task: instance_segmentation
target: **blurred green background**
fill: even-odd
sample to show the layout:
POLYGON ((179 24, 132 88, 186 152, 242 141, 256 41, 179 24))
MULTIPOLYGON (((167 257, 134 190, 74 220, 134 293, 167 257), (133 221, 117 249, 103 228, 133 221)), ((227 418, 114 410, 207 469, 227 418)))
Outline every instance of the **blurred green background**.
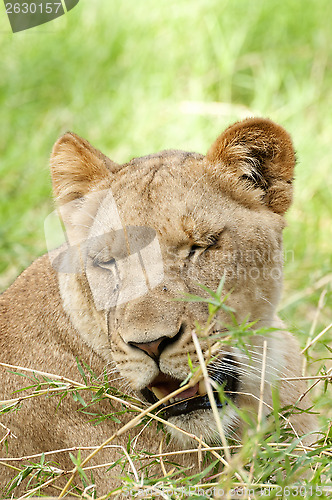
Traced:
MULTIPOLYGON (((1 178, 0 219, 0 288, 4 288, 37 256, 46 250, 43 232, 43 219, 53 210, 48 160, 53 143, 61 133, 72 129, 118 162, 166 148, 177 148, 205 153, 218 134, 230 123, 251 114, 266 116, 280 123, 292 134, 298 156, 294 204, 287 216, 288 227, 285 231, 285 289, 281 315, 300 336, 303 344, 309 330, 314 335, 331 322, 331 270, 332 110, 332 4, 330 0, 286 0, 282 2, 275 0, 157 0, 83 0, 69 13, 47 24, 13 35, 2 3, 0 11, 0 172, 1 178), (322 294, 321 309, 317 314, 317 305, 322 294)), ((329 331, 321 340, 332 341, 329 331)))

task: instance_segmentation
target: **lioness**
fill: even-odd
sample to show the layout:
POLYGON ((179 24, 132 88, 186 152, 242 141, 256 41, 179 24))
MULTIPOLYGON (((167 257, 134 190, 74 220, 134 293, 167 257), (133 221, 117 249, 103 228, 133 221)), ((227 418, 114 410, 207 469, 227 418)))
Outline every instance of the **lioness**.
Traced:
MULTIPOLYGON (((145 402, 147 407, 176 390, 190 373, 188 353, 194 368, 200 363, 192 335, 196 320, 204 327, 208 316, 207 303, 176 300, 185 293, 204 295, 199 283, 215 291, 223 277, 223 294, 229 294, 227 301, 238 323, 256 321, 254 328, 273 327, 265 337, 253 334, 246 350, 216 342, 216 336, 223 333, 231 322, 229 312, 221 307, 208 331, 210 337, 202 337, 200 343, 211 380, 223 384, 234 405, 216 400, 223 430, 229 436, 241 436, 241 424, 234 407, 249 409, 254 415, 258 413, 261 381, 264 377, 264 416, 272 409, 271 386, 279 385, 281 406, 294 405, 305 389, 302 382, 281 380, 300 375, 300 355, 296 340, 285 330, 275 314, 282 288, 282 231, 285 225, 284 214, 291 204, 295 155, 290 137, 282 127, 267 119, 250 118, 229 127, 218 137, 205 155, 175 150, 169 150, 135 159, 123 165, 116 164, 75 134, 67 133, 56 142, 51 157, 51 172, 55 198, 66 229, 67 243, 36 260, 1 297, 1 361, 6 364, 45 372, 80 381, 77 362, 88 364, 95 374, 102 377, 106 368, 111 385, 145 402), (267 367, 262 375, 263 356, 267 367)), ((4 413, 1 422, 12 432, 2 456, 27 456, 47 451, 98 446, 121 427, 110 418, 94 426, 90 415, 77 411, 81 404, 69 395, 59 403, 59 398, 43 396, 22 400, 19 411, 4 413)), ((168 429, 173 438, 167 449, 174 450, 193 444, 192 433, 208 444, 220 443, 220 436, 204 382, 197 381, 166 404, 160 416, 173 425, 168 429)), ((16 398, 15 391, 32 383, 14 374, 1 365, 1 400, 16 398)), ((118 484, 120 467, 107 472, 105 468, 92 471, 100 495, 118 484)), ((160 439, 153 424, 138 434, 135 448, 157 453, 160 439)), ((96 456, 97 462, 113 462, 123 455, 122 447, 127 445, 128 433, 112 440, 113 447, 96 456)), ((290 423, 299 435, 312 431, 314 423, 310 414, 294 414, 290 423)), ((50 455, 65 471, 74 468, 66 452, 50 455)), ((3 488, 16 472, 1 465, 0 483, 3 488)), ((116 410, 103 400, 97 410, 105 414, 116 410)), ((178 459, 188 466, 195 464, 197 458, 187 455, 178 459)), ((123 424, 133 418, 133 413, 119 416, 123 424)), ((299 406, 307 407, 310 403, 303 398, 299 406)))

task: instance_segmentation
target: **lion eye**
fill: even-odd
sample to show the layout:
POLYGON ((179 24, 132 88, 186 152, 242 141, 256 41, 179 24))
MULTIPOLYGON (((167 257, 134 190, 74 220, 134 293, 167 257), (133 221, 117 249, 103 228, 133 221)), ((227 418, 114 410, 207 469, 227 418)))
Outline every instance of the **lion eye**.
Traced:
POLYGON ((211 243, 206 245, 207 246, 203 245, 193 244, 190 249, 188 254, 188 258, 190 258, 197 254, 200 255, 213 248, 216 247, 219 240, 220 239, 216 237, 216 238, 211 239, 211 243))
POLYGON ((204 247, 195 244, 193 245, 192 245, 190 249, 188 254, 188 258, 190 258, 194 256, 198 250, 202 250, 203 248, 204 247))
POLYGON ((96 267, 100 267, 102 268, 109 269, 113 267, 116 263, 116 260, 113 258, 108 259, 110 260, 105 261, 101 261, 97 260, 93 261, 93 265, 96 267))

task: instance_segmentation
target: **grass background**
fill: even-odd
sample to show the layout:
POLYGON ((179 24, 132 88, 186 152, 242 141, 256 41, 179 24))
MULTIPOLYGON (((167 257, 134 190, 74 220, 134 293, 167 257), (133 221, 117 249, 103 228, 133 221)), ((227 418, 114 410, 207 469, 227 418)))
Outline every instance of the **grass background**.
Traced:
MULTIPOLYGON (((205 153, 218 134, 231 122, 251 114, 266 116, 282 124, 292 135, 298 157, 295 187, 295 201, 287 216, 288 227, 285 231, 285 289, 281 314, 291 329, 297 333, 303 346, 310 330, 314 336, 330 323, 332 315, 331 287, 332 271, 331 175, 332 151, 332 34, 332 4, 330 0, 286 0, 281 3, 276 0, 194 0, 112 0, 82 1, 71 11, 53 22, 13 35, 2 3, 0 7, 0 167, 1 185, 0 208, 0 288, 4 288, 36 257, 46 251, 43 233, 43 219, 53 210, 48 160, 53 143, 65 130, 72 130, 86 138, 117 162, 125 162, 132 157, 167 148, 177 148, 205 153), (321 308, 316 309, 322 295, 321 308)), ((331 397, 321 398, 320 407, 326 414, 331 406, 331 397)), ((315 346, 319 356, 326 356, 329 352, 322 346, 315 346)), ((321 340, 331 345, 331 330, 321 340)), ((312 364, 312 371, 317 371, 321 364, 312 364)))

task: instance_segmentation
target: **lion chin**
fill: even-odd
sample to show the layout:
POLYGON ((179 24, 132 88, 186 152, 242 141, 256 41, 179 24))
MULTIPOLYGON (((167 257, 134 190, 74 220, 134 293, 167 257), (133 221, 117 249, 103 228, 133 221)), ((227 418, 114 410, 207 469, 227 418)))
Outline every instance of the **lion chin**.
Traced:
MULTIPOLYGON (((192 435, 199 437, 207 444, 222 444, 220 436, 215 419, 211 409, 211 404, 208 396, 206 392, 205 383, 201 380, 197 385, 170 399, 166 404, 162 405, 162 410, 158 414, 172 424, 168 429, 173 439, 181 445, 187 447, 197 444, 191 436, 192 435)), ((236 426, 238 419, 236 412, 229 405, 226 398, 221 402, 220 396, 218 391, 213 391, 213 395, 215 402, 225 435, 232 436, 232 431, 236 426)), ((232 375, 223 380, 223 386, 225 393, 229 395, 230 399, 235 400, 238 383, 236 375, 232 375)), ((160 395, 160 389, 152 386, 151 389, 156 398, 151 397, 150 389, 142 391, 149 403, 156 402, 158 395, 165 397, 163 391, 160 395)), ((216 377, 210 379, 220 382, 216 377)))
MULTIPOLYGON (((220 438, 211 409, 211 403, 208 396, 205 381, 201 380, 194 385, 180 392, 175 396, 168 399, 166 403, 162 403, 158 408, 158 415, 167 420, 174 426, 169 429, 171 434, 175 440, 182 444, 192 444, 193 439, 176 428, 178 427, 189 434, 200 436, 206 443, 218 443, 220 438)), ((215 383, 217 387, 222 387, 224 394, 235 401, 239 383, 238 375, 233 358, 229 355, 223 358, 223 369, 216 370, 210 369, 210 380, 215 383)), ((181 388, 182 381, 160 372, 147 387, 141 390, 142 396, 152 405, 181 388)), ((229 406, 226 397, 222 401, 218 390, 213 390, 213 396, 215 405, 223 422, 226 434, 233 427, 236 420, 236 414, 229 406)))

